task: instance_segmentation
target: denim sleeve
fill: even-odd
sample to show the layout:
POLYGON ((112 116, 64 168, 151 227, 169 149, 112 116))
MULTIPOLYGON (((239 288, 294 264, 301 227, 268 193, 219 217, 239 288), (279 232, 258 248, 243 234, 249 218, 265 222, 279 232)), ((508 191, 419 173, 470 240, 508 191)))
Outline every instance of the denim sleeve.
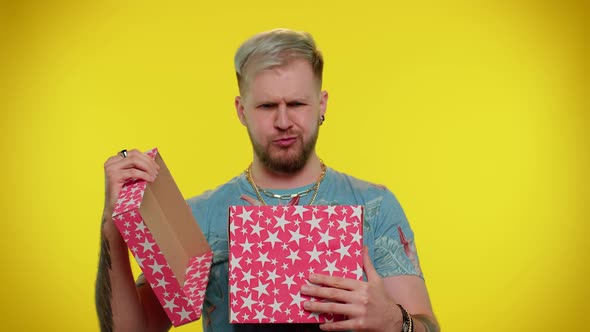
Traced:
MULTIPOLYGON (((380 189, 382 194, 375 202, 373 220, 374 241, 373 260, 375 268, 381 277, 401 275, 416 275, 424 278, 420 268, 418 256, 414 241, 414 234, 410 226, 402 208, 395 196, 388 189, 380 189)), ((369 212, 372 207, 368 207, 369 212)))

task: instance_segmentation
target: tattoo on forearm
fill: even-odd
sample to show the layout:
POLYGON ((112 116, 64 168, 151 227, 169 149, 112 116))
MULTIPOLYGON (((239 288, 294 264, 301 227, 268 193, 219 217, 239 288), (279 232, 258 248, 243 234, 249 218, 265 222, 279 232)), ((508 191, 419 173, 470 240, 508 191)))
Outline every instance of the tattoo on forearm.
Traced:
POLYGON ((421 322, 426 328, 427 332, 440 332, 440 329, 436 321, 433 321, 432 318, 426 315, 416 314, 417 315, 412 315, 413 319, 421 322))
POLYGON ((104 331, 113 332, 113 321, 111 305, 111 295, 112 291, 109 273, 112 270, 110 252, 110 245, 107 239, 103 237, 101 241, 101 248, 97 278, 96 283, 96 305, 101 331, 106 332, 104 331))

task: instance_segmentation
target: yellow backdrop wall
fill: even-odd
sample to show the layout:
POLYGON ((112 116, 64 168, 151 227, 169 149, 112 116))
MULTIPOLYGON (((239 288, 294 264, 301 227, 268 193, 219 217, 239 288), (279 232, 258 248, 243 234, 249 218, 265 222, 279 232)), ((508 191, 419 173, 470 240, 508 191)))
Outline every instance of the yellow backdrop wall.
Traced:
MULTIPOLYGON (((122 148, 160 148, 184 195, 189 197, 216 186, 241 172, 251 160, 249 141, 233 110, 233 98, 237 93, 233 68, 233 54, 240 42, 258 31, 279 27, 307 30, 314 35, 326 57, 325 86, 331 95, 317 150, 329 166, 387 186, 397 194, 412 224, 435 311, 445 331, 526 331, 581 330, 590 324, 586 309, 590 255, 585 240, 590 236, 589 145, 588 58, 589 7, 582 2, 562 1, 558 6, 540 2, 484 2, 462 1, 424 2, 373 0, 360 2, 322 1, 275 2, 129 1, 14 1, 3 1, 0 8, 0 97, 2 249, 1 253, 3 296, 0 324, 5 331, 91 331, 99 329, 94 309, 94 284, 99 248, 99 227, 103 198, 103 161, 122 148)), ((200 331, 200 322, 177 330, 200 331)))

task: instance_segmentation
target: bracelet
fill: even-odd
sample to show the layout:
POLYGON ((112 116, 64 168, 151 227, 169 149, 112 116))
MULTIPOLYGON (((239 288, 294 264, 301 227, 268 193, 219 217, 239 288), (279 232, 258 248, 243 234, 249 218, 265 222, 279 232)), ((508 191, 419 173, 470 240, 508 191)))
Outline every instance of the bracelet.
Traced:
POLYGON ((400 332, 413 332, 413 318, 401 304, 397 304, 397 305, 400 309, 402 313, 403 322, 402 325, 402 331, 400 332))

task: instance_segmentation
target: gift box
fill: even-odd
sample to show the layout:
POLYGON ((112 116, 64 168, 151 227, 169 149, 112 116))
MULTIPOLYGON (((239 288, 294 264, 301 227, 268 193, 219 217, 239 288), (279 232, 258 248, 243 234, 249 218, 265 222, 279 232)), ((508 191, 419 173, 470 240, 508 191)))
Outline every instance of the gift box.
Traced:
POLYGON ((212 253, 204 236, 160 155, 156 148, 145 153, 154 159, 160 167, 159 174, 154 182, 150 183, 145 181, 132 179, 125 183, 116 202, 113 218, 115 224, 173 325, 179 326, 200 318, 211 265, 212 253))
POLYGON ((322 301, 300 294, 300 287, 307 283, 309 274, 317 273, 352 279, 361 280, 363 273, 362 254, 363 206, 230 206, 229 211, 229 239, 230 257, 229 261, 230 323, 321 323, 345 318, 338 315, 312 313, 303 309, 303 301, 322 301))

